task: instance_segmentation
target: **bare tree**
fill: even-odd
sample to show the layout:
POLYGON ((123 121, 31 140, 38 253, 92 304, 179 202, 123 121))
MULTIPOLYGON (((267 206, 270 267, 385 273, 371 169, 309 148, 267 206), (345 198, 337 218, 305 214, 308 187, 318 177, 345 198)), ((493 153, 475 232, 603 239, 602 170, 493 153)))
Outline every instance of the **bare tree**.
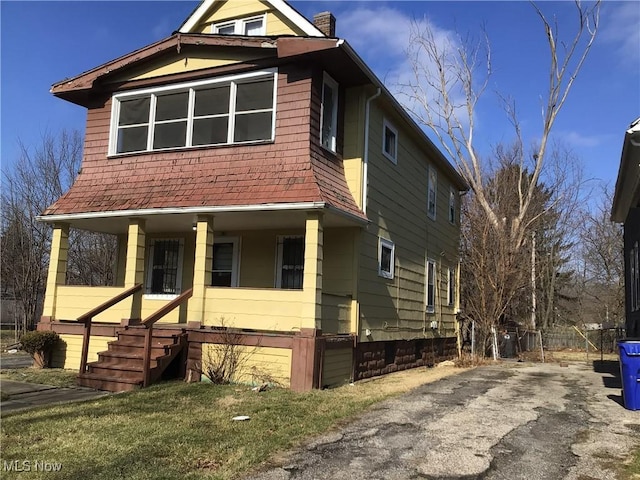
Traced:
POLYGON ((612 203, 612 193, 610 187, 605 187, 599 200, 591 209, 584 211, 581 217, 581 227, 579 232, 582 266, 582 276, 579 291, 582 310, 584 320, 597 323, 608 320, 618 324, 624 323, 624 270, 623 247, 623 231, 621 225, 614 223, 610 220, 610 207, 612 203))
MULTIPOLYGON (((557 19, 549 20, 537 5, 532 5, 543 26, 550 57, 547 91, 542 104, 542 126, 532 152, 526 150, 515 101, 507 96, 499 94, 500 103, 513 128, 513 144, 509 154, 517 168, 518 180, 508 195, 514 199, 511 209, 505 215, 491 198, 488 179, 496 170, 481 159, 476 147, 475 116, 476 108, 488 85, 492 71, 491 49, 486 34, 481 42, 469 37, 446 41, 427 23, 412 22, 408 52, 412 68, 411 79, 400 83, 399 90, 406 107, 420 123, 432 131, 471 188, 474 201, 491 231, 493 248, 502 254, 512 268, 517 257, 530 238, 533 225, 547 211, 534 211, 533 206, 548 154, 552 129, 558 114, 561 110, 594 42, 598 28, 600 1, 585 7, 579 0, 575 2, 577 27, 572 38, 566 42, 559 39, 557 19)), ((495 324, 512 296, 504 292, 489 321, 495 324)), ((494 273, 495 283, 507 281, 507 271, 502 274, 494 273)), ((494 292, 504 290, 506 286, 491 285, 494 292)), ((559 204, 549 203, 546 208, 550 209, 559 204)), ((560 191, 557 200, 564 201, 560 191)), ((486 288, 478 284, 477 289, 486 288)))
MULTIPOLYGON (((20 142, 20 158, 2 174, 2 219, 0 235, 2 244, 1 275, 3 296, 13 298, 20 306, 19 310, 23 314, 20 330, 24 331, 32 329, 41 313, 48 266, 51 237, 50 225, 35 220, 37 216, 58 199, 73 183, 81 164, 83 142, 79 132, 62 130, 58 135, 46 133, 38 146, 31 147, 20 142)), ((112 281, 116 247, 115 239, 72 229, 70 236, 69 269, 70 283, 107 284, 112 281), (105 267, 108 262, 112 267, 105 267)))

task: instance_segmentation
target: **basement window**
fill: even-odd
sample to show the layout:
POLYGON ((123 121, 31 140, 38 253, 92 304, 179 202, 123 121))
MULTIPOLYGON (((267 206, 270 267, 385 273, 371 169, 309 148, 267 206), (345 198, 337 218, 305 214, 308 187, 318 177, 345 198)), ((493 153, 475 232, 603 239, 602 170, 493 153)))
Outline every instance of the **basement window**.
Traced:
POLYGON ((240 75, 113 95, 109 155, 212 145, 244 144, 255 142, 273 141, 275 134, 276 70, 267 70, 240 75))

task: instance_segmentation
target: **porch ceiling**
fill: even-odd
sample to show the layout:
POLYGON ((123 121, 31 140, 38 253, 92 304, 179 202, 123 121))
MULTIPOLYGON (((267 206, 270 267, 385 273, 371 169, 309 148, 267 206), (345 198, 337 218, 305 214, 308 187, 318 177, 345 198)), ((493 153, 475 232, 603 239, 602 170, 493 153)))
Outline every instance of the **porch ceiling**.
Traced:
MULTIPOLYGON (((214 216, 214 230, 219 232, 230 231, 257 230, 295 228, 304 228, 307 212, 321 210, 312 208, 309 210, 289 210, 203 213, 196 212, 180 213, 169 213, 157 212, 145 214, 129 215, 95 216, 70 216, 59 221, 67 223, 74 228, 90 231, 114 234, 127 233, 130 218, 143 218, 146 222, 146 233, 180 232, 191 231, 199 215, 204 214, 214 216)), ((354 219, 342 213, 327 209, 322 209, 325 215, 324 220, 324 227, 340 227, 363 226, 361 219, 354 219)))

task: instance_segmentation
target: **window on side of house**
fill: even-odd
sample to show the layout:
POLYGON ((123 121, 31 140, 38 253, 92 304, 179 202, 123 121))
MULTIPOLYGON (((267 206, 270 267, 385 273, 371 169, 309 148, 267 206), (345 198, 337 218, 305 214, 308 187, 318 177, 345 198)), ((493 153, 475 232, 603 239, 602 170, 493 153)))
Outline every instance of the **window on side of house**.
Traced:
POLYGON ((426 266, 426 311, 432 314, 435 310, 436 282, 436 265, 435 261, 428 259, 426 266))
POLYGON ((303 289, 304 260, 304 236, 282 236, 278 238, 277 264, 276 287, 286 289, 303 289))
POLYGON ((146 292, 152 295, 163 295, 174 296, 179 294, 181 289, 182 262, 183 252, 183 241, 180 239, 158 239, 154 240, 150 247, 149 256, 149 263, 146 292))
POLYGON ((429 166, 428 169, 428 180, 427 203, 427 214, 431 219, 436 220, 436 210, 437 188, 437 172, 433 167, 429 166))
POLYGON ((337 137, 337 124, 338 102, 338 84, 325 72, 323 82, 321 112, 321 122, 320 141, 322 146, 332 152, 336 153, 337 137))
POLYGON ((212 266, 212 281, 210 285, 220 287, 238 287, 239 253, 239 239, 235 237, 218 237, 214 239, 212 266))
POLYGON ((398 138, 397 130, 384 118, 383 125, 383 136, 382 141, 383 149, 383 153, 385 157, 395 164, 397 164, 398 138))
POLYGON ((447 277, 447 304, 452 307, 455 303, 455 288, 456 284, 455 273, 455 269, 448 268, 447 277))
POLYGON ((262 15, 254 17, 244 18, 227 21, 219 23, 213 24, 211 28, 211 33, 225 35, 231 35, 258 36, 265 35, 266 15, 262 15))
POLYGON ((389 279, 394 279, 395 252, 395 246, 392 241, 379 237, 378 269, 379 276, 389 279))
POLYGON ((640 296, 640 252, 638 242, 635 242, 633 247, 629 253, 630 257, 629 261, 630 285, 629 294, 630 292, 630 311, 636 311, 640 308, 640 304, 639 300, 640 296))
POLYGON ((452 186, 450 187, 449 196, 449 222, 453 224, 457 223, 456 222, 457 210, 457 193, 452 186))
POLYGON ((276 90, 276 71, 270 70, 185 84, 114 95, 112 111, 112 124, 109 154, 130 153, 209 145, 219 145, 271 141, 274 137, 276 90))

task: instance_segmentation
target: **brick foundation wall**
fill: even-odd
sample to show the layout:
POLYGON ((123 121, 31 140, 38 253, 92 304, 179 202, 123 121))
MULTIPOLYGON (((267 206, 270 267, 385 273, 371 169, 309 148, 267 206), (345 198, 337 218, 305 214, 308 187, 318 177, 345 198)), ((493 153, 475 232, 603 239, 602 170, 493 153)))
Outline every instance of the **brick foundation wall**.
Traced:
POLYGON ((402 340, 360 343, 356 349, 356 362, 355 381, 382 375, 393 372, 423 366, 431 366, 442 361, 455 358, 457 349, 455 337, 447 338, 402 340))

